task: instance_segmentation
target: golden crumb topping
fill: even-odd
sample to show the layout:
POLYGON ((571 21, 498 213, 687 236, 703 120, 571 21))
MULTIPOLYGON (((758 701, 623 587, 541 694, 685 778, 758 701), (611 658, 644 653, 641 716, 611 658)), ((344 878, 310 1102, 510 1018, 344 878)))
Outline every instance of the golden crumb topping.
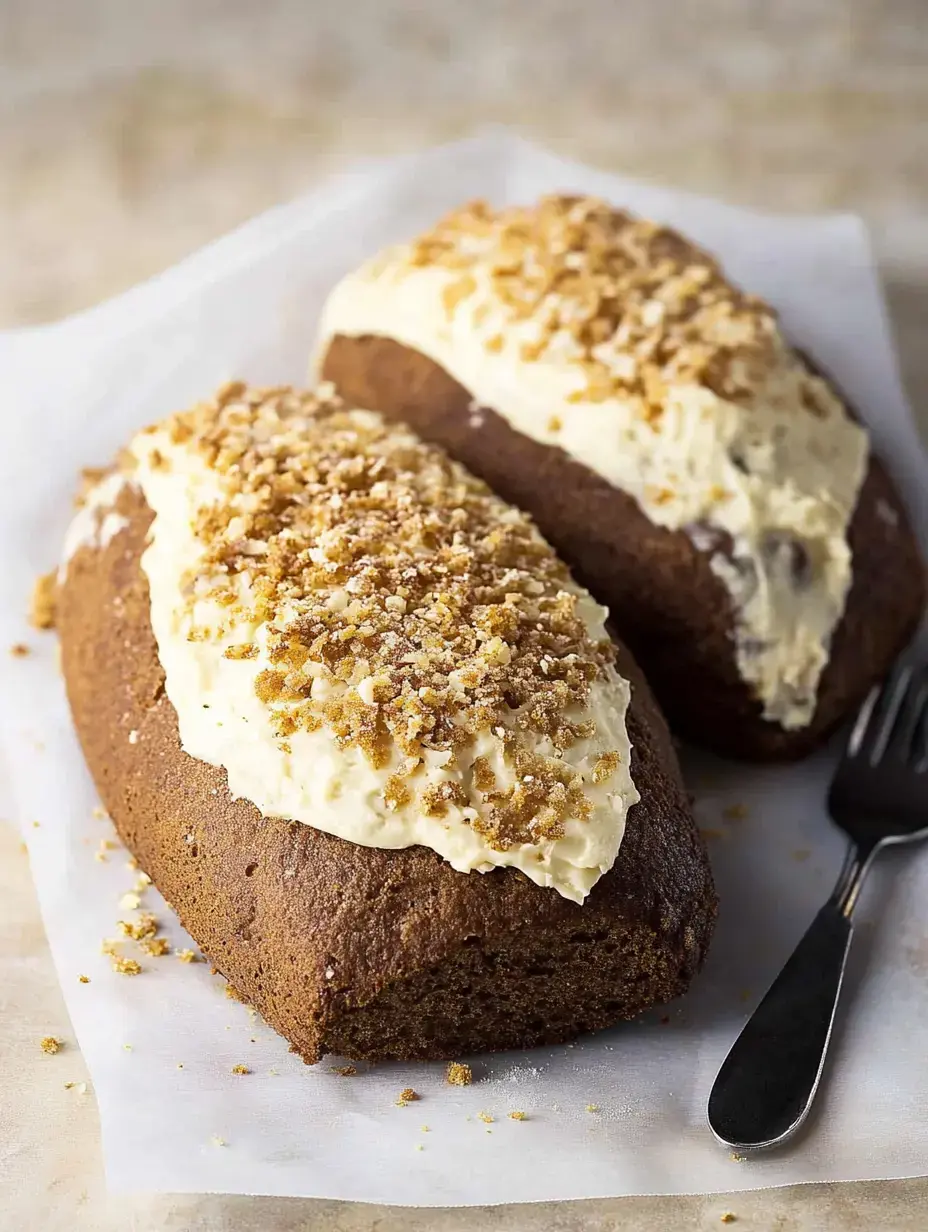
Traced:
POLYGON ((41 1039, 40 1044, 41 1050, 47 1054, 56 1054, 62 1049, 62 1041, 56 1037, 46 1036, 41 1039))
MULTIPOLYGON (((783 360, 785 352, 774 309, 730 283, 713 257, 675 231, 595 199, 553 195, 530 207, 513 207, 496 211, 480 200, 453 211, 412 245, 410 260, 414 267, 438 265, 459 273, 442 298, 449 319, 474 296, 470 306, 478 305, 486 279, 509 325, 532 323, 538 328, 520 342, 520 358, 530 362, 549 353, 583 367, 587 384, 569 399, 578 402, 600 402, 616 396, 636 404, 649 421, 662 415, 669 385, 698 384, 734 402, 750 397, 764 371, 783 360)), ((803 400, 815 412, 817 383, 811 379, 803 400)), ((485 344, 494 353, 506 344, 504 334, 492 334, 485 344)), ((479 325, 486 312, 476 306, 474 320, 479 325)), ((553 416, 548 428, 556 432, 561 425, 553 416)))
MULTIPOLYGON (((439 450, 367 412, 348 409, 335 398, 283 389, 252 390, 237 382, 167 424, 173 443, 198 453, 216 480, 218 498, 199 508, 193 520, 202 558, 183 580, 194 640, 207 640, 243 626, 266 632, 265 666, 255 676, 255 693, 270 710, 276 735, 285 753, 295 732, 327 727, 342 748, 358 746, 375 768, 393 767, 383 796, 390 810, 415 800, 426 816, 443 817, 451 804, 463 808, 469 798, 456 782, 422 787, 414 779, 419 768, 449 760, 481 731, 494 731, 518 780, 502 788, 487 764, 474 773, 484 806, 469 823, 498 849, 560 836, 567 818, 585 818, 591 811, 580 774, 557 760, 570 745, 595 733, 584 712, 593 682, 605 676, 613 655, 611 643, 591 639, 568 571, 526 516, 508 506, 439 450), (196 623, 201 599, 223 613, 222 627, 196 623), (550 757, 533 752, 541 740, 550 757)), ((249 639, 222 652, 231 661, 257 658, 258 645, 249 639)))

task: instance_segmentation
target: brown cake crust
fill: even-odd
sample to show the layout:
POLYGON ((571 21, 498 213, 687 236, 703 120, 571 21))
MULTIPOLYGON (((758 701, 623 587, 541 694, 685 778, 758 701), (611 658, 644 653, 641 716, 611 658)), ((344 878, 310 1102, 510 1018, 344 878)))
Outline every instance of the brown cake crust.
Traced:
POLYGON ((632 773, 643 799, 631 809, 619 859, 581 907, 509 870, 459 874, 428 849, 383 850, 359 846, 299 823, 265 818, 249 801, 229 797, 225 771, 194 759, 181 749, 175 711, 168 698, 150 622, 148 587, 139 563, 152 513, 137 489, 124 488, 116 506, 129 523, 103 547, 82 547, 72 559, 59 595, 58 625, 68 696, 88 766, 118 832, 212 962, 309 1063, 329 1051, 360 1058, 443 1058, 471 1051, 547 1044, 614 1023, 682 993, 702 964, 711 933, 717 904, 704 845, 695 827, 666 725, 630 656, 620 647, 619 670, 634 682, 628 725, 633 748, 632 773))
POLYGON ((543 444, 511 428, 491 407, 473 414, 473 396, 430 358, 389 338, 334 336, 324 356, 321 373, 349 401, 375 409, 388 418, 408 422, 421 437, 441 445, 505 499, 528 512, 584 585, 607 606, 622 636, 639 661, 675 732, 723 755, 758 761, 796 759, 815 749, 863 699, 911 637, 925 608, 925 568, 903 507, 884 466, 872 455, 849 531, 854 575, 844 614, 833 636, 830 658, 820 681, 817 710, 809 725, 792 731, 764 719, 761 705, 738 673, 732 636, 735 621, 730 592, 686 533, 655 526, 632 497, 555 446, 543 444))

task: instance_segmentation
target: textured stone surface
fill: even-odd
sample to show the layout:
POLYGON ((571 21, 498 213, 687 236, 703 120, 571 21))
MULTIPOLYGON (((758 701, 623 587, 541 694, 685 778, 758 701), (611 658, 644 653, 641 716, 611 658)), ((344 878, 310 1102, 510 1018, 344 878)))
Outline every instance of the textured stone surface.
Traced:
MULTIPOLYGON (((0 18, 0 327, 53 319, 125 288, 353 157, 398 151, 460 135, 487 121, 504 121, 561 151, 631 174, 774 209, 853 209, 869 220, 885 278, 909 389, 924 424, 928 424, 928 350, 921 339, 928 320, 928 25, 922 0, 778 0, 653 0, 640 6, 607 0, 472 0, 468 3, 406 0, 262 0, 186 3, 181 0, 2 0, 0 18)), ((307 1229, 522 1230, 713 1229, 732 1210, 739 1228, 800 1232, 915 1229, 928 1226, 928 1184, 922 1181, 794 1189, 723 1197, 638 1199, 440 1212, 404 1211, 330 1202, 214 1197, 110 1197, 104 1189, 94 1097, 63 1090, 62 1081, 87 1078, 76 1048, 49 1059, 35 1045, 46 1033, 71 1038, 18 837, 9 825, 0 828, 0 1206, 3 1226, 61 1232, 169 1229, 200 1232, 307 1229)))

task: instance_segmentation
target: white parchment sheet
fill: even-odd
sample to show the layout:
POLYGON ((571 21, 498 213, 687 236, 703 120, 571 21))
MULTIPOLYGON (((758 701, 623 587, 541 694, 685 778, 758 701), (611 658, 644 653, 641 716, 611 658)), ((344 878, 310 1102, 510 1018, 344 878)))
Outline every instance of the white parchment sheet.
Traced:
MULTIPOLYGON (((590 191, 678 226, 720 254, 733 275, 780 307, 788 330, 850 394, 907 494, 925 540, 928 529, 928 467, 904 402, 864 229, 854 217, 771 217, 628 181, 559 160, 501 131, 455 145, 361 168, 248 224, 149 283, 62 324, 0 335, 3 394, 0 499, 3 802, 22 826, 59 977, 99 1102, 108 1179, 113 1188, 302 1195, 409 1204, 476 1204, 645 1193, 704 1192, 812 1181, 905 1176, 928 1171, 928 851, 900 851, 882 859, 865 895, 828 1077, 808 1132, 792 1149, 745 1162, 733 1161, 705 1128, 704 1107, 714 1074, 742 1023, 831 887, 843 847, 826 822, 823 801, 831 754, 796 768, 752 770, 686 757, 688 777, 708 839, 722 903, 716 939, 706 970, 682 1003, 575 1046, 473 1059, 474 1085, 447 1087, 441 1066, 389 1065, 341 1078, 326 1063, 306 1068, 274 1032, 226 995, 207 964, 148 958, 135 979, 114 973, 99 946, 125 914, 118 901, 135 880, 122 849, 94 858, 110 824, 92 815, 96 799, 72 732, 50 635, 36 635, 23 620, 33 578, 57 559, 79 466, 105 463, 136 427, 186 405, 232 375, 269 383, 303 380, 320 305, 332 282, 379 246, 413 233, 462 200, 485 195, 496 203, 527 201, 550 189, 590 191), (410 1084, 422 1100, 397 1108, 397 1095, 410 1084), (24 659, 5 653, 18 640, 37 649, 24 659)), ((191 944, 153 889, 146 897, 178 947, 191 944)))

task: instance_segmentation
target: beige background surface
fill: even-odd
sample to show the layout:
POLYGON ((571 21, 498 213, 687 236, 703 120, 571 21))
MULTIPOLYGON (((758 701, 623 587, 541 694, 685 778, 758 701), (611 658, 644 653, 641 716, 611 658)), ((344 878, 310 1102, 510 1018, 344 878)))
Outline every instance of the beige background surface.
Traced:
MULTIPOLYGON (((856 209, 871 223, 913 402, 928 427, 928 10, 922 0, 722 0, 574 1, 443 0, 260 0, 0 0, 0 327, 51 320, 121 290, 354 157, 398 151, 465 133, 484 121, 504 121, 564 152, 628 173, 772 209, 856 209)), ((533 1230, 716 1228, 724 1211, 737 1213, 737 1228, 788 1231, 921 1229, 928 1225, 928 1182, 807 1187, 724 1197, 625 1200, 441 1212, 396 1210, 330 1202, 214 1197, 110 1197, 104 1190, 94 1097, 62 1086, 88 1078, 65 1015, 17 833, 6 823, 0 835, 0 1230, 253 1230, 470 1229, 533 1230), (49 1032, 71 1042, 60 1055, 45 1057, 37 1041, 49 1032)))

